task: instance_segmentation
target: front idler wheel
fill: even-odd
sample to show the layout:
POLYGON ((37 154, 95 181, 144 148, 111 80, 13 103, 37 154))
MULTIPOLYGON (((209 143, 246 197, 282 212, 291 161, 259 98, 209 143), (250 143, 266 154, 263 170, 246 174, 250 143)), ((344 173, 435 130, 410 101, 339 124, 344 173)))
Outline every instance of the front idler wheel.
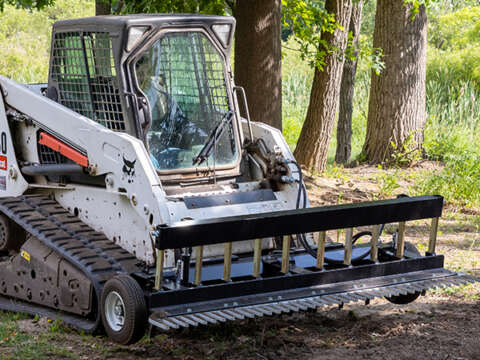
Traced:
POLYGON ((145 332, 147 323, 147 310, 144 293, 139 284, 131 277, 127 275, 117 275, 111 279, 106 283, 101 296, 101 311, 102 321, 106 332, 110 339, 121 344, 128 344, 136 342, 141 339, 145 332))

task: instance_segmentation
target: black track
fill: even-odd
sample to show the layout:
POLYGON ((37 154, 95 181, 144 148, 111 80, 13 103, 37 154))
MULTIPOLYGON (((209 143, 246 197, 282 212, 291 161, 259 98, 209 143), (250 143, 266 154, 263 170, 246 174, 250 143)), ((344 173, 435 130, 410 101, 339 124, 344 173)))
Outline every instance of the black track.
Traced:
MULTIPOLYGON (((138 270, 139 261, 128 252, 112 242, 104 234, 94 230, 75 216, 70 213, 50 197, 42 195, 31 195, 12 198, 6 198, 0 199, 0 211, 22 227, 29 233, 37 238, 44 244, 55 251, 85 274, 91 280, 96 295, 92 309, 96 309, 89 316, 90 321, 74 316, 62 316, 63 320, 73 326, 87 332, 94 332, 99 326, 101 321, 99 303, 101 292, 106 281, 118 274, 129 274, 138 270)), ((9 304, 8 310, 31 313, 39 313, 40 306, 12 300, 9 304), (15 308, 14 304, 22 305, 15 308)), ((45 309, 46 312, 52 313, 54 310, 45 309)), ((0 301, 1 309, 4 301, 0 301)))

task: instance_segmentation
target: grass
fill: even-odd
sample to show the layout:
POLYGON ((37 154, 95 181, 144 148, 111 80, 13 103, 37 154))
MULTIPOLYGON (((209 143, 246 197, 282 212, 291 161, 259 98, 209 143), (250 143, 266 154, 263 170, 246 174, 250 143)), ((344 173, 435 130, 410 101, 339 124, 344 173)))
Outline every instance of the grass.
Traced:
POLYGON ((24 360, 43 360, 47 360, 52 358, 75 359, 76 355, 66 346, 56 343, 57 331, 52 330, 53 324, 50 332, 46 332, 35 335, 22 331, 19 326, 18 321, 30 318, 21 314, 17 314, 0 311, 0 348, 2 348, 1 358, 7 360, 13 359, 24 360))

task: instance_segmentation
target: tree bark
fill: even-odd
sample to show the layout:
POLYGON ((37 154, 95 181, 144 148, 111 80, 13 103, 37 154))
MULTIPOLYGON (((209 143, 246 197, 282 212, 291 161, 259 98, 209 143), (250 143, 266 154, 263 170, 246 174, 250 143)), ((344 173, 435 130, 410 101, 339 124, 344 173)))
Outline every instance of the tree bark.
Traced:
POLYGON ((426 60, 427 36, 427 19, 425 7, 421 6, 418 13, 412 18, 412 5, 401 0, 378 0, 376 14, 373 47, 383 49, 385 68, 379 76, 372 72, 366 139, 363 150, 367 160, 371 163, 380 163, 390 159, 396 149, 402 149, 407 144, 409 151, 421 148, 423 141, 423 131, 426 117, 425 104, 426 60))
POLYGON ((235 80, 236 84, 245 88, 249 108, 252 121, 263 122, 282 130, 282 101, 281 64, 281 0, 237 0, 234 14, 237 21, 237 27, 235 41, 235 80))
MULTIPOLYGON (((315 69, 309 105, 306 117, 295 151, 296 160, 310 170, 322 172, 326 166, 328 150, 339 100, 339 91, 343 68, 343 56, 337 52, 328 52, 324 59, 325 63, 323 70, 315 69)), ((341 25, 344 29, 348 28, 352 7, 352 0, 326 0, 325 9, 330 13, 335 15, 336 22, 341 25)), ((345 49, 347 42, 347 32, 337 28, 333 33, 324 32, 320 38, 330 45, 336 47, 342 54, 345 49)))
POLYGON ((96 16, 105 15, 110 15, 111 13, 111 9, 112 1, 110 0, 95 0, 95 8, 96 16))
POLYGON ((350 20, 349 31, 352 35, 352 46, 354 49, 354 60, 346 59, 344 65, 340 89, 340 94, 339 115, 337 127, 337 143, 335 161, 340 164, 346 164, 350 159, 351 151, 353 104, 355 78, 357 69, 358 41, 360 33, 362 12, 363 4, 363 0, 359 0, 358 2, 354 3, 350 20))

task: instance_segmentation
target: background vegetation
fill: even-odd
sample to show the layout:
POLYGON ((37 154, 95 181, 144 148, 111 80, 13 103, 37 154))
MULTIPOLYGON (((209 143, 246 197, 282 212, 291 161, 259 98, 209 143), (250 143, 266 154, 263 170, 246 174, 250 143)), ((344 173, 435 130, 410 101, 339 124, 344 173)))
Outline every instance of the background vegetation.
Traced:
MULTIPOLYGON (((427 63, 427 118, 424 147, 426 159, 440 161, 444 167, 431 172, 417 182, 411 193, 440 193, 450 202, 470 206, 480 206, 480 133, 477 128, 480 120, 480 43, 480 7, 477 1, 458 1, 442 0, 431 5, 428 12, 429 18, 427 63)), ((313 71, 300 60, 293 41, 289 39, 284 44, 283 79, 283 108, 284 134, 291 148, 295 147, 308 104, 313 71)), ((371 63, 370 59, 360 57, 355 88, 352 147, 352 157, 355 163, 361 162, 361 150, 365 139, 370 81, 371 63)), ((360 45, 365 46, 371 43, 374 24, 375 2, 370 1, 365 4, 360 45)), ((333 162, 335 153, 336 141, 334 136, 329 151, 329 166, 336 166, 333 162)), ((403 160, 401 152, 394 166, 402 166, 403 160)), ((405 157, 413 155, 405 153, 405 157)))
MULTIPOLYGON (((480 56, 480 8, 478 1, 470 0, 458 1, 442 0, 433 3, 428 10, 429 22, 427 81, 427 122, 424 145, 426 158, 441 162, 443 166, 418 180, 411 193, 441 193, 451 202, 469 206, 480 206, 480 133, 477 129, 480 119, 480 56)), ((47 78, 51 25, 57 20, 94 15, 94 0, 57 0, 54 6, 39 11, 18 9, 10 5, 5 5, 5 11, 0 16, 0 73, 21 82, 45 82, 47 78)), ((314 70, 300 57, 297 43, 290 37, 283 41, 283 120, 284 134, 290 146, 294 150, 307 109, 314 70)), ((365 137, 371 65, 370 58, 360 58, 356 82, 354 105, 352 151, 354 163, 363 160, 359 157, 365 137)), ((360 43, 365 46, 371 42, 374 25, 375 1, 368 1, 365 5, 360 43)), ((336 144, 335 137, 330 145, 329 167, 335 167, 333 160, 336 144)), ((402 153, 394 165, 402 166, 402 153)))

